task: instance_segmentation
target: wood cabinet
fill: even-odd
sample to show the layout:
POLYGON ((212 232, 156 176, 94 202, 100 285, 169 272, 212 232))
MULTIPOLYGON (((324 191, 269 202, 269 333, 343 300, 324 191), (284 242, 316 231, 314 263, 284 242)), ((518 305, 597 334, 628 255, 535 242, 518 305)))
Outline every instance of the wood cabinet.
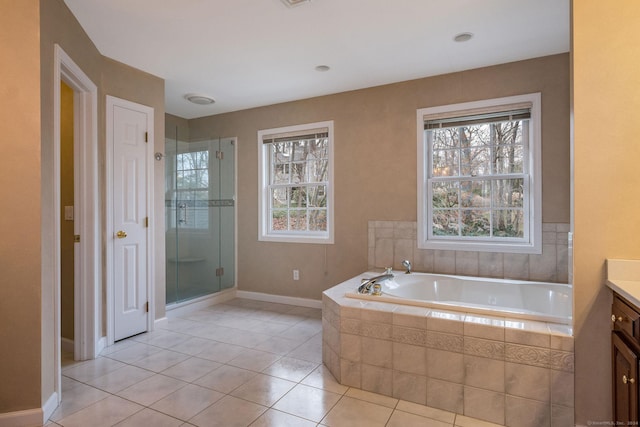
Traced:
POLYGON ((638 382, 638 355, 640 355, 640 309, 636 307, 618 295, 614 294, 611 319, 612 323, 612 376, 613 406, 614 420, 625 425, 637 425, 639 401, 638 402, 640 380, 638 382))

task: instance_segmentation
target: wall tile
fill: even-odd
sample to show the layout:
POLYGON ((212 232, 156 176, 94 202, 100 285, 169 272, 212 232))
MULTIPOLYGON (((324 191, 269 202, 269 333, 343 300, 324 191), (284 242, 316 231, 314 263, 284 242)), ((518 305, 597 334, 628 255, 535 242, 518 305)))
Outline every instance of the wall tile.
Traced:
POLYGON ((556 278, 559 283, 568 283, 568 279, 569 273, 568 268, 568 248, 565 244, 565 246, 558 245, 556 248, 556 278))
POLYGON ((504 258, 502 253, 483 252, 478 252, 478 277, 502 278, 504 277, 503 258, 504 258))
POLYGON ((505 360, 505 343, 500 341, 488 340, 466 336, 464 338, 464 353, 474 356, 479 356, 499 360, 505 360))
POLYGON ((402 239, 395 239, 394 251, 393 268, 397 270, 403 270, 402 261, 407 260, 411 261, 413 258, 413 248, 416 240, 402 239))
POLYGON ((500 392, 505 392, 505 362, 497 360, 468 355, 464 355, 464 384, 470 386, 500 392))
POLYGON ((340 334, 340 351, 341 357, 350 361, 357 362, 361 362, 361 355, 362 339, 359 335, 344 334, 340 334))
POLYGON ((573 408, 555 405, 552 405, 551 410, 551 427, 575 427, 574 418, 574 410, 573 408))
POLYGON ((517 344, 505 343, 505 360, 509 362, 518 363, 534 366, 538 366, 546 368, 549 364, 550 350, 546 348, 518 345, 517 344))
POLYGON ((361 387, 363 390, 381 394, 388 396, 392 396, 392 370, 380 367, 362 364, 361 371, 362 378, 361 381, 361 387))
POLYGON ((399 371, 421 375, 427 375, 427 351, 425 347, 393 342, 393 369, 399 371))
POLYGON ((463 411, 463 395, 464 391, 463 385, 435 379, 431 378, 427 378, 427 405, 431 407, 461 414, 463 411))
POLYGON ((346 333, 356 335, 361 335, 361 320, 353 319, 342 317, 340 324, 340 333, 346 333))
POLYGON ((536 400, 546 402, 550 402, 550 377, 551 373, 549 369, 545 368, 514 363, 505 362, 505 390, 507 394, 536 400))
POLYGON ((479 268, 479 261, 478 252, 468 251, 455 251, 455 272, 457 275, 474 276, 478 276, 479 268))
POLYGON ((505 325, 505 319, 501 317, 486 316, 482 316, 470 314, 467 314, 465 318, 464 327, 464 335, 481 338, 500 341, 504 341, 505 325))
POLYGON ((550 334, 546 323, 533 321, 521 320, 523 321, 507 321, 505 331, 505 341, 508 342, 532 346, 543 347, 550 347, 550 334))
POLYGON ((393 341, 408 344, 423 346, 427 345, 427 331, 420 329, 410 328, 398 326, 394 325, 392 333, 393 335, 393 341))
POLYGON ((464 379, 464 360, 462 354, 433 349, 427 349, 427 375, 431 378, 439 379, 456 383, 463 383, 464 379))
POLYGON ((427 340, 426 345, 430 348, 450 351, 455 352, 462 353, 464 348, 464 341, 463 336, 459 335, 448 334, 431 331, 427 331, 427 340))
POLYGON ((513 396, 506 396, 506 403, 505 418, 507 426, 530 427, 551 427, 551 413, 549 409, 549 405, 538 401, 525 399, 513 396))
POLYGON ((371 338, 362 337, 361 342, 362 346, 361 353, 361 359, 364 364, 387 368, 391 368, 393 364, 392 359, 393 349, 391 341, 371 338))
POLYGON ((464 330, 464 326, 465 314, 457 312, 452 312, 434 309, 430 311, 427 317, 427 329, 429 330, 453 334, 462 335, 464 330))
POLYGON ((413 271, 425 272, 429 273, 434 271, 434 251, 425 249, 419 249, 414 245, 413 260, 413 271))
POLYGON ((420 307, 404 306, 398 305, 393 312, 393 320, 392 318, 393 325, 401 326, 418 329, 427 329, 427 317, 430 313, 430 309, 420 307))
POLYGON ((552 282, 556 280, 556 272, 557 268, 556 263, 556 245, 555 244, 543 244, 543 253, 539 255, 529 255, 529 280, 534 280, 552 282))
POLYGON ((393 239, 384 239, 376 238, 375 259, 375 268, 384 268, 393 266, 394 250, 394 243, 393 239))
POLYGON ((363 322, 373 322, 391 324, 393 317, 393 305, 375 302, 373 302, 369 304, 368 303, 367 308, 361 310, 361 318, 363 322))
POLYGON ((362 336, 382 339, 391 340, 392 336, 392 324, 382 323, 368 322, 363 320, 360 326, 361 334, 362 336))
POLYGON ((556 350, 551 350, 549 354, 549 366, 551 368, 568 372, 574 372, 574 352, 567 352, 556 350))
POLYGON ((551 370, 551 404, 560 405, 570 407, 574 407, 574 377, 572 373, 553 370, 551 370))
POLYGON ((521 280, 529 280, 529 256, 525 254, 519 254, 505 253, 503 257, 504 263, 504 276, 505 278, 521 280))
POLYGON ((441 274, 455 274, 455 251, 434 250, 433 272, 441 274))
POLYGON ((357 362, 353 362, 342 358, 340 360, 340 373, 339 380, 337 376, 336 378, 340 383, 347 386, 361 388, 361 363, 357 362))
POLYGON ((466 386, 464 388, 464 415, 499 424, 504 424, 505 420, 505 394, 466 386))
POLYGON ((398 371, 393 371, 393 397, 407 401, 426 405, 427 387, 427 380, 426 376, 410 374, 398 371))

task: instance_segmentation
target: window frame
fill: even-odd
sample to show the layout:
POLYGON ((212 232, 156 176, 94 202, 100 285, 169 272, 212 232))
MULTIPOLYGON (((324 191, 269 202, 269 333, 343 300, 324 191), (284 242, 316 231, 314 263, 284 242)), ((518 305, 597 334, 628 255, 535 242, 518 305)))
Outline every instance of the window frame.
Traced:
MULTIPOLYGON (((538 254, 542 253, 542 176, 541 105, 541 93, 530 93, 521 95, 439 106, 417 109, 417 118, 417 248, 422 249, 449 250, 538 254), (425 118, 434 117, 462 117, 480 111, 489 111, 493 112, 508 111, 521 104, 530 104, 531 117, 528 128, 528 149, 525 155, 529 173, 524 173, 525 200, 523 208, 525 227, 523 238, 506 238, 490 237, 485 239, 475 238, 471 239, 458 236, 432 236, 429 230, 433 221, 432 200, 430 189, 430 175, 433 150, 428 140, 425 128, 425 118)), ((457 181, 465 181, 465 177, 461 176, 457 181)), ((494 179, 480 180, 489 181, 494 179)))
MULTIPOLYGON (((324 121, 312 123, 261 130, 257 132, 258 156, 258 241, 275 242, 298 243, 334 244, 334 144, 333 121, 324 121), (293 134, 304 135, 317 128, 328 128, 328 145, 327 150, 328 160, 326 190, 326 204, 327 230, 319 232, 290 230, 286 231, 272 231, 270 226, 271 222, 270 209, 270 144, 263 142, 265 136, 279 134, 293 134)), ((318 183, 306 183, 310 185, 318 183)))

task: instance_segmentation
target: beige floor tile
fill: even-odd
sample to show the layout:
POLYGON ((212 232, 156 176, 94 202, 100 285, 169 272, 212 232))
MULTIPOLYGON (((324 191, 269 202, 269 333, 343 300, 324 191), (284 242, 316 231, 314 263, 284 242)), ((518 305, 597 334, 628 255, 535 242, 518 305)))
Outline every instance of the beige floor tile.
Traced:
POLYGON ((187 340, 169 348, 169 350, 175 351, 193 356, 201 352, 207 348, 207 346, 213 343, 212 341, 204 338, 196 337, 190 337, 189 335, 187 340))
POLYGON ((137 360, 131 363, 132 365, 156 372, 161 372, 168 368, 189 358, 189 356, 178 352, 163 349, 149 356, 137 360))
POLYGON ((172 393, 153 404, 151 408, 179 419, 186 421, 223 397, 225 394, 210 389, 192 384, 190 384, 172 393))
POLYGON ((255 421, 252 423, 250 427, 315 427, 317 423, 300 418, 293 415, 287 414, 273 409, 269 409, 255 421))
POLYGON ((389 421, 386 425, 388 427, 452 427, 452 423, 447 423, 413 414, 396 410, 393 413, 389 421))
POLYGON ((121 350, 109 354, 105 357, 123 362, 129 364, 138 360, 152 355, 162 350, 161 348, 149 345, 144 343, 136 342, 135 344, 121 350))
POLYGON ((269 408, 230 396, 226 396, 200 413, 196 416, 189 420, 189 423, 203 427, 244 427, 249 425, 269 408))
POLYGON ((376 393, 366 391, 355 388, 351 388, 346 392, 345 396, 361 400, 394 409, 398 403, 398 399, 393 398, 388 396, 381 395, 376 393))
POLYGON ((202 351, 195 354, 195 356, 221 363, 226 363, 230 360, 236 357, 243 352, 246 351, 246 348, 231 344, 218 342, 207 340, 210 344, 205 345, 202 351))
POLYGON ((294 350, 305 342, 307 340, 293 340, 276 336, 274 336, 269 339, 253 347, 255 350, 259 350, 277 354, 281 355, 285 355, 289 353, 294 350))
POLYGON ((502 425, 489 422, 457 414, 454 425, 457 427, 503 427, 502 425))
POLYGON ((303 385, 297 385, 275 404, 273 408, 287 413, 318 422, 325 416, 338 401, 341 395, 303 385))
POLYGON ((310 361, 318 364, 322 363, 322 338, 321 333, 315 335, 307 341, 289 353, 288 354, 289 357, 310 361))
POLYGON ((124 366, 126 366, 121 362, 104 357, 99 357, 95 359, 83 362, 82 363, 64 370, 62 374, 81 382, 86 382, 106 374, 124 366))
POLYGON ((205 359, 194 357, 190 358, 172 366, 162 372, 162 374, 168 376, 188 382, 192 382, 201 377, 209 373, 222 365, 220 363, 205 359))
POLYGON ((326 426, 347 427, 366 427, 385 426, 391 416, 393 409, 357 399, 344 396, 331 410, 324 418, 321 423, 326 426))
POLYGON ((433 419, 441 421, 449 424, 453 423, 456 417, 455 413, 410 402, 400 400, 396 406, 396 410, 407 412, 424 417, 433 419))
POLYGON ((61 403, 50 418, 53 421, 58 421, 96 402, 109 397, 109 394, 97 389, 81 383, 77 383, 74 387, 68 390, 63 390, 61 403))
POLYGON ((275 354, 251 349, 246 349, 246 350, 228 362, 227 364, 246 369, 259 372, 271 365, 281 357, 275 354))
POLYGON ((121 398, 117 396, 110 396, 58 421, 58 423, 66 427, 84 427, 88 426, 97 427, 110 427, 138 412, 144 407, 130 401, 121 398))
POLYGON ((319 366, 316 363, 302 360, 288 357, 283 357, 263 370, 263 372, 269 375, 292 381, 299 382, 303 379, 315 369, 319 366))
POLYGON ((142 426, 157 427, 177 427, 182 425, 183 421, 150 409, 146 407, 145 409, 135 414, 115 425, 117 427, 138 427, 142 426))
POLYGON ((155 373, 135 366, 125 365, 124 366, 116 370, 87 382, 90 385, 110 393, 116 393, 145 379, 154 375, 155 373))
POLYGON ((293 382, 263 374, 258 374, 242 385, 234 390, 231 395, 265 406, 271 406, 295 386, 296 384, 293 382))
POLYGON ((224 393, 228 393, 248 381, 257 374, 257 373, 232 366, 224 365, 219 368, 204 376, 195 381, 196 384, 224 393))
POLYGON ((348 389, 348 387, 338 383, 329 370, 321 363, 317 368, 301 381, 302 384, 318 388, 338 394, 344 394, 348 389))
POLYGON ((117 393, 120 396, 145 406, 148 406, 188 384, 179 380, 162 375, 157 374, 129 387, 117 393))

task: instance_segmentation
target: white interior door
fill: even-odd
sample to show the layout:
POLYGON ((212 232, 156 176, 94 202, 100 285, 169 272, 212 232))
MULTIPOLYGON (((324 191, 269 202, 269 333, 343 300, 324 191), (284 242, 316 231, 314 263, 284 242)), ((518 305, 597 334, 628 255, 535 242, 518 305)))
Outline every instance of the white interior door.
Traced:
POLYGON ((147 186, 148 150, 147 138, 150 122, 147 107, 137 110, 134 104, 126 102, 126 106, 114 104, 112 114, 113 156, 113 198, 112 203, 113 227, 112 234, 113 244, 114 340, 119 340, 146 331, 148 323, 147 270, 148 257, 147 236, 148 231, 147 186))

